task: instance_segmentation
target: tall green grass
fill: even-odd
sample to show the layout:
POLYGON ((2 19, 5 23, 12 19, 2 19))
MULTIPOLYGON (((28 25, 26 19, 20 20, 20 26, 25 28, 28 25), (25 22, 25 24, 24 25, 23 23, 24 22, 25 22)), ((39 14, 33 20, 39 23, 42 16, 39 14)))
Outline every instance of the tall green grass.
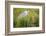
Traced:
POLYGON ((14 28, 21 27, 38 27, 39 25, 39 9, 34 9, 30 8, 32 9, 28 8, 29 9, 25 8, 14 8, 13 11, 13 22, 14 28), (25 11, 25 10, 29 11, 29 14, 26 16, 18 19, 18 17, 20 14, 21 13, 25 11), (33 21, 33 17, 34 15, 34 19, 33 21))

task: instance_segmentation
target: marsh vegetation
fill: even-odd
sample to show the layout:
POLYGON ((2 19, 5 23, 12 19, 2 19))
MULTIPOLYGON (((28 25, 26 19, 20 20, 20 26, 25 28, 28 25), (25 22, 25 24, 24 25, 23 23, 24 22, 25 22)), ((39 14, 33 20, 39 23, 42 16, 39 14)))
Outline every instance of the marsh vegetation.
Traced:
POLYGON ((13 11, 13 22, 14 28, 25 27, 38 27, 39 25, 39 9, 27 8, 14 8, 13 11))

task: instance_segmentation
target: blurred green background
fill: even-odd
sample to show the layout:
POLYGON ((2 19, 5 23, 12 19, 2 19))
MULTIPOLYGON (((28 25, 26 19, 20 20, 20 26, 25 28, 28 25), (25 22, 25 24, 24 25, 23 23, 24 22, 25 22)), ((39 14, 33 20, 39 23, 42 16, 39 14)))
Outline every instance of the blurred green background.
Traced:
POLYGON ((13 22, 14 28, 18 28, 21 27, 19 28, 24 27, 39 27, 39 9, 27 8, 13 8, 13 22), (28 15, 24 17, 20 14, 24 12, 24 11, 28 11, 28 15))

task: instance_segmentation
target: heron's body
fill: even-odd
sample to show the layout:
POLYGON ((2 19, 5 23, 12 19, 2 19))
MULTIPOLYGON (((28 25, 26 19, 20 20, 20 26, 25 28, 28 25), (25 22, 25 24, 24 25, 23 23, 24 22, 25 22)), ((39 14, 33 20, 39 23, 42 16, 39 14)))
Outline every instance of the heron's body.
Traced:
POLYGON ((28 11, 25 11, 21 13, 19 13, 21 14, 17 17, 20 18, 24 17, 28 15, 28 11))

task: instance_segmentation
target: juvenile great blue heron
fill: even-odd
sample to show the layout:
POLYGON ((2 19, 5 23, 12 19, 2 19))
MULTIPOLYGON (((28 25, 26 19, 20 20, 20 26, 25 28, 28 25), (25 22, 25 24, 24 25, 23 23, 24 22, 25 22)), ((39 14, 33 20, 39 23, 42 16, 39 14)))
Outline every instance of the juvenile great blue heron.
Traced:
POLYGON ((29 11, 25 11, 21 13, 19 13, 21 14, 17 17, 20 18, 24 17, 28 15, 29 11))

